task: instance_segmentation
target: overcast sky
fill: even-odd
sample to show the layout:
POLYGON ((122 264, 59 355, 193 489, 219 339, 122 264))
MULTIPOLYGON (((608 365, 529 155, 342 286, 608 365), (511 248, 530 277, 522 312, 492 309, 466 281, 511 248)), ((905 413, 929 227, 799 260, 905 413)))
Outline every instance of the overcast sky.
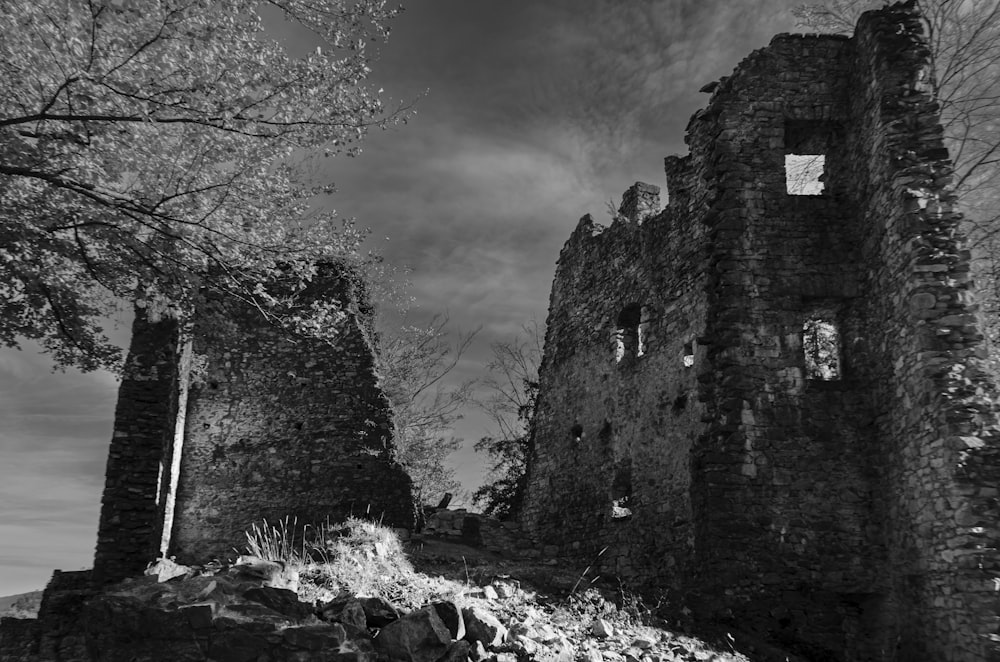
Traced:
MULTIPOLYGON (((663 156, 686 153, 682 135, 690 115, 708 100, 698 89, 730 71, 749 51, 766 45, 773 34, 795 30, 788 0, 409 0, 374 68, 373 81, 390 101, 417 101, 415 114, 407 124, 370 135, 361 157, 333 159, 322 176, 336 183, 339 191, 328 204, 372 229, 374 242, 390 263, 411 268, 412 294, 424 313, 448 312, 455 329, 483 328, 454 378, 482 377, 491 342, 511 337, 525 321, 544 320, 558 252, 583 213, 607 222, 606 204, 637 180, 664 186, 663 156)), ((0 350, 0 595, 42 588, 54 569, 73 570, 91 566, 117 385, 109 374, 51 373, 51 361, 26 347, 26 351, 0 350)), ((488 431, 483 417, 471 411, 456 429, 468 447, 452 459, 469 491, 480 484, 483 460, 470 451, 473 442, 488 431)))

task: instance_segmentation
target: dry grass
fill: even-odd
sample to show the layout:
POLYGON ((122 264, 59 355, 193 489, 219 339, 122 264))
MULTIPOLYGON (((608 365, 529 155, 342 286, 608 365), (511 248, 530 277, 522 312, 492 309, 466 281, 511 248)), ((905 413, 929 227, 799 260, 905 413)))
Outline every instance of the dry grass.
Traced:
POLYGON ((414 570, 396 533, 391 529, 374 522, 352 517, 342 523, 328 523, 315 527, 298 527, 296 521, 285 520, 273 526, 265 522, 260 526, 255 525, 247 532, 248 552, 261 558, 282 562, 296 569, 300 577, 299 597, 306 601, 329 600, 344 595, 381 597, 402 608, 415 608, 435 599, 461 594, 465 587, 457 582, 427 576, 414 570))

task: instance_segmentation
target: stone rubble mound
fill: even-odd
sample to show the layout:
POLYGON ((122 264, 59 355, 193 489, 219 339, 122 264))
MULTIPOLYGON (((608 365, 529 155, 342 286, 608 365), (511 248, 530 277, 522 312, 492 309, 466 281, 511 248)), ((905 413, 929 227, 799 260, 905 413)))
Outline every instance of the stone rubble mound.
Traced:
MULTIPOLYGON (((315 604, 299 601, 296 579, 279 563, 243 556, 238 564, 227 568, 191 568, 163 560, 150 568, 144 577, 125 581, 84 602, 74 626, 61 633, 62 640, 50 648, 59 662, 520 662, 666 662, 691 661, 746 662, 745 656, 709 650, 701 641, 625 621, 615 615, 617 608, 592 591, 560 606, 538 604, 535 593, 521 588, 517 580, 500 576, 484 586, 466 586, 459 595, 443 596, 420 608, 404 611, 380 597, 345 594, 315 604)), ((49 657, 35 655, 4 656, 3 662, 42 662, 49 657)))

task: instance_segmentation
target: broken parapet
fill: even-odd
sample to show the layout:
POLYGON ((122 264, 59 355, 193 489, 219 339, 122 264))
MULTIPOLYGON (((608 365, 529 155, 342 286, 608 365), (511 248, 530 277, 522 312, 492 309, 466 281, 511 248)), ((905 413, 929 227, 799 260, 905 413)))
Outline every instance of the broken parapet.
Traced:
POLYGON ((637 182, 624 192, 619 210, 619 214, 631 223, 641 223, 643 219, 659 212, 660 208, 660 187, 641 182, 637 182))

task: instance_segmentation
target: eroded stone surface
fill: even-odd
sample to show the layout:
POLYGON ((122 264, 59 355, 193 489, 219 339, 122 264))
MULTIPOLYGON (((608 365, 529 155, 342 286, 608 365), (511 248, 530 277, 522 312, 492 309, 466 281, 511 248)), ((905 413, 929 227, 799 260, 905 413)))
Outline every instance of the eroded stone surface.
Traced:
POLYGON ((244 532, 254 524, 288 522, 291 529, 365 513, 390 525, 412 529, 415 517, 409 477, 394 460, 390 406, 375 374, 375 341, 372 308, 359 276, 347 267, 325 266, 301 296, 339 300, 346 314, 334 343, 292 336, 272 326, 247 304, 221 296, 206 296, 194 312, 190 346, 180 342, 177 322, 137 313, 126 373, 120 388, 95 560, 95 578, 107 584, 140 574, 169 538, 168 554, 183 563, 205 563, 214 557, 224 559, 246 544, 244 532))
POLYGON ((560 255, 551 297, 523 523, 548 555, 593 564, 595 573, 621 575, 636 585, 676 590, 697 617, 724 621, 817 656, 840 660, 985 660, 997 631, 998 509, 995 488, 1000 479, 995 385, 985 371, 983 338, 976 326, 967 252, 948 182, 951 171, 935 103, 925 83, 929 53, 915 6, 911 3, 864 14, 853 37, 782 35, 748 57, 714 88, 709 105, 692 118, 686 135, 691 154, 665 160, 670 204, 658 212, 658 188, 639 183, 626 193, 618 220, 605 229, 584 216, 560 255), (796 195, 785 174, 789 154, 822 157, 821 178, 806 195, 796 195))

